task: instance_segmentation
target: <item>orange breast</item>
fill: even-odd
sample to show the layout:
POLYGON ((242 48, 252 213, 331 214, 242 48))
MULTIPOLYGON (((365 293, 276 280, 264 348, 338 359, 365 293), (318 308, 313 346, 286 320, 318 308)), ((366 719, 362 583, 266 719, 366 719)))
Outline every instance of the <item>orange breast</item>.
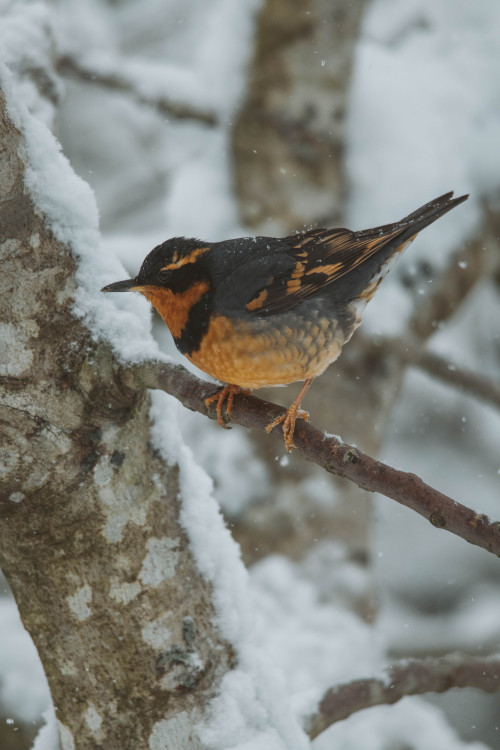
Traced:
MULTIPOLYGON (((317 317, 311 321, 298 315, 288 314, 268 319, 242 320, 233 320, 222 315, 213 316, 198 349, 186 355, 190 361, 203 371, 220 381, 252 389, 270 385, 284 385, 320 375, 339 355, 342 347, 351 332, 344 332, 335 320, 317 317)), ((174 294, 171 290, 152 287, 143 287, 138 289, 152 303, 164 320, 175 338, 181 338, 192 308, 208 290, 208 283, 199 281, 182 293, 174 294)), ((255 301, 256 306, 260 301, 259 296, 255 301)))
POLYGON ((188 357, 195 365, 220 381, 252 389, 270 385, 283 385, 319 375, 337 358, 340 353, 344 339, 342 332, 335 321, 324 320, 309 322, 301 320, 298 326, 289 325, 278 328, 268 321, 234 321, 220 315, 213 318, 199 348, 188 357))

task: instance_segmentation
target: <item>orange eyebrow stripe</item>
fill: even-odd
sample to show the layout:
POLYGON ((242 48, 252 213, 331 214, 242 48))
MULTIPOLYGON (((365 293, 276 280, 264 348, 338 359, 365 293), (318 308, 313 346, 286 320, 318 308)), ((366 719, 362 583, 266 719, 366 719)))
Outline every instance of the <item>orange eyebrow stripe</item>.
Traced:
MULTIPOLYGON (((196 262, 197 258, 209 250, 209 247, 200 247, 202 248, 197 248, 179 260, 165 266, 160 270, 170 270, 168 271, 176 270, 187 264, 196 262)), ((176 257, 174 254, 174 258, 176 257)))

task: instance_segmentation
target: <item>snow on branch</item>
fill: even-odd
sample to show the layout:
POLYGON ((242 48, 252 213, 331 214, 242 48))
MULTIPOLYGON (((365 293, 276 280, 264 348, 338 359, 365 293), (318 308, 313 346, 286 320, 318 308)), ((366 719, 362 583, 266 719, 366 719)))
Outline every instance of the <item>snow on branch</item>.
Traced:
POLYGON ((115 58, 93 59, 92 62, 63 54, 57 61, 56 68, 59 74, 65 77, 82 81, 127 94, 138 102, 155 108, 160 114, 177 119, 191 119, 210 126, 216 125, 218 120, 215 112, 202 100, 206 98, 202 91, 189 91, 194 81, 192 76, 179 69, 172 69, 168 66, 140 61, 131 62, 115 58), (195 101, 202 101, 202 105, 186 102, 185 98, 191 98, 195 101), (192 95, 187 97, 188 92, 192 95))
MULTIPOLYGON (((444 529, 500 557, 500 522, 491 522, 486 515, 477 513, 426 484, 414 474, 395 469, 363 453, 356 447, 344 443, 340 438, 322 432, 303 420, 297 420, 294 438, 297 451, 307 460, 320 466, 329 472, 347 479, 365 490, 382 494, 419 513, 437 528, 444 529)), ((214 394, 219 387, 199 379, 180 366, 154 361, 146 361, 123 369, 122 380, 124 385, 134 390, 145 388, 160 389, 174 396, 186 407, 215 419, 215 409, 205 406, 205 399, 214 394)), ((268 424, 283 412, 283 407, 248 395, 237 395, 234 400, 231 422, 249 428, 264 430, 268 424)), ((282 440, 281 427, 277 426, 270 433, 282 440)))
POLYGON ((432 692, 441 693, 453 688, 475 688, 491 693, 500 692, 500 655, 485 657, 472 657, 457 653, 453 653, 439 658, 406 659, 396 663, 385 670, 383 676, 357 680, 330 688, 324 695, 318 707, 318 711, 306 720, 306 730, 311 740, 330 726, 360 710, 382 704, 393 704, 406 696, 432 692))

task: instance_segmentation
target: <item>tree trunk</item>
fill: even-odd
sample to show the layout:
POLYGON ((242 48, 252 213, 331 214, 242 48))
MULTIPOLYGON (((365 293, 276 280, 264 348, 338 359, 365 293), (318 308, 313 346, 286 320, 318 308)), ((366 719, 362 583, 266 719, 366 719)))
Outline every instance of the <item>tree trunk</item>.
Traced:
POLYGON ((1 425, 2 479, 0 538, 0 563, 14 594, 24 623, 33 639, 45 669, 57 713, 62 750, 104 747, 108 750, 131 748, 201 747, 194 729, 232 660, 232 651, 215 629, 210 587, 197 571, 184 531, 179 522, 178 467, 167 467, 150 445, 149 395, 130 391, 119 383, 117 362, 108 344, 97 343, 73 312, 76 259, 52 234, 25 187, 26 147, 22 133, 12 124, 3 96, 0 100, 0 134, 3 154, 0 163, 2 289, 1 425))
POLYGON ((365 2, 361 0, 345 3, 338 0, 267 0, 260 14, 257 31, 256 50, 250 74, 248 94, 234 127, 235 181, 243 221, 259 233, 276 234, 301 229, 304 225, 336 223, 342 217, 346 188, 344 169, 345 125, 349 87, 356 43, 365 2))

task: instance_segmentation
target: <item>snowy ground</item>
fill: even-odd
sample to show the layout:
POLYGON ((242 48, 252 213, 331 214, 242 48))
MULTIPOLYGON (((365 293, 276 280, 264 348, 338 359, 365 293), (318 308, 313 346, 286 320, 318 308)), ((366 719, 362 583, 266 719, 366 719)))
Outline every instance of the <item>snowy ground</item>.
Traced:
MULTIPOLYGON (((193 463, 190 453, 161 427, 163 414, 175 425, 180 408, 165 395, 154 398, 156 444, 181 463, 185 500, 184 518, 201 568, 213 583, 221 622, 240 653, 240 667, 229 677, 204 736, 216 749, 267 750, 308 747, 297 722, 327 685, 379 671, 389 651, 396 654, 453 648, 493 647, 499 640, 500 587, 497 560, 427 525, 420 518, 382 498, 377 501, 376 552, 378 583, 383 607, 375 629, 340 608, 323 602, 296 565, 278 556, 261 561, 247 577, 211 496, 211 482, 193 463), (208 525, 212 544, 206 545, 208 525)), ((394 220, 445 191, 471 192, 471 198, 448 220, 439 221, 419 238, 369 306, 364 332, 397 333, 410 304, 397 276, 425 257, 435 268, 480 225, 483 202, 493 205, 500 192, 499 38, 500 4, 495 0, 455 0, 374 0, 368 9, 357 55, 348 133, 349 225, 356 229, 394 220)), ((163 122, 155 113, 139 108, 122 95, 90 94, 87 87, 72 85, 57 117, 57 131, 74 168, 95 190, 104 233, 101 251, 95 252, 96 215, 91 194, 53 153, 50 137, 32 125, 29 133, 41 170, 52 169, 48 184, 30 183, 41 205, 59 222, 58 231, 73 242, 82 256, 80 308, 100 335, 107 331, 124 357, 141 357, 158 350, 150 334, 149 310, 144 300, 96 299, 95 290, 129 272, 135 272, 147 251, 160 240, 179 234, 215 239, 241 234, 232 190, 228 130, 163 122)), ((40 29, 43 21, 54 24, 58 45, 90 55, 104 69, 115 54, 130 57, 130 75, 173 96, 187 93, 195 105, 210 104, 228 123, 244 89, 244 69, 250 52, 256 0, 173 1, 155 0, 109 6, 96 0, 70 0, 51 15, 43 3, 2 2, 0 8, 6 19, 0 30, 4 59, 14 66, 20 48, 39 61, 48 56, 40 29), (168 60, 168 74, 156 64, 157 60, 168 60)), ((410 373, 392 423, 382 458, 423 476, 426 481, 469 505, 498 519, 500 415, 418 374, 410 373)), ((339 724, 315 741, 314 748, 381 750, 407 745, 416 750, 477 750, 486 746, 460 741, 437 709, 420 699, 407 699, 394 707, 371 709, 339 724)), ((45 679, 11 600, 0 599, 0 697, 6 713, 24 723, 38 719, 49 703, 45 679)), ((500 298, 493 285, 477 290, 453 324, 434 338, 432 346, 467 366, 494 375, 498 362, 498 326, 500 298)), ((235 472, 226 479, 225 496, 234 498, 248 445, 244 435, 211 432, 205 451, 205 463, 213 465, 214 444, 231 453, 235 472)), ((53 110, 37 105, 32 87, 14 83, 17 100, 32 106, 44 121, 53 125, 53 110)), ((264 481, 256 457, 244 464, 247 483, 264 481)), ((45 729, 35 750, 53 750, 53 736, 45 729)), ((492 728, 488 746, 496 747, 492 728)))

